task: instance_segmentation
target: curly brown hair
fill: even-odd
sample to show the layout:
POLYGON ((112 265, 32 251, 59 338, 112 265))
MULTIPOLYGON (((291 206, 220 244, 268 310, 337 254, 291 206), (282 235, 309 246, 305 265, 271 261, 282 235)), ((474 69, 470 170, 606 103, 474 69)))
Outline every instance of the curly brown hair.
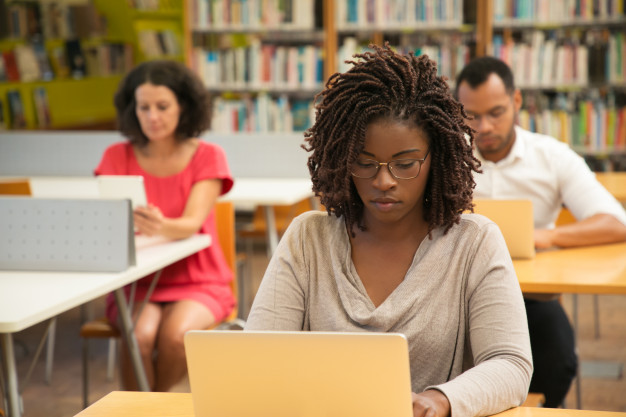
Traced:
POLYGON ((431 167, 424 198, 424 219, 428 224, 429 237, 435 228, 444 227, 444 234, 455 224, 459 224, 461 212, 472 209, 472 196, 475 185, 472 171, 480 172, 480 163, 472 153, 473 137, 472 130, 464 121, 466 115, 461 104, 452 96, 444 77, 437 76, 436 64, 425 55, 416 57, 411 53, 405 55, 394 52, 387 44, 383 46, 369 45, 374 51, 354 55, 355 60, 346 62, 353 65, 346 73, 336 73, 329 78, 323 91, 316 96, 316 119, 314 125, 305 132, 305 149, 313 154, 307 159, 315 194, 320 197, 329 214, 333 213, 338 217, 343 216, 349 231, 356 224, 361 230, 365 230, 362 220, 364 206, 354 185, 350 169, 364 147, 367 125, 382 118, 410 123, 423 130, 429 140, 431 167))
POLYGON ((145 146, 149 141, 143 132, 136 115, 135 90, 144 83, 167 87, 174 93, 181 108, 180 117, 175 133, 177 141, 181 142, 198 136, 210 127, 211 117, 211 104, 210 97, 202 82, 195 73, 181 63, 167 60, 155 60, 142 63, 129 72, 121 82, 114 97, 114 102, 117 112, 118 129, 127 137, 132 144, 141 147, 145 146))

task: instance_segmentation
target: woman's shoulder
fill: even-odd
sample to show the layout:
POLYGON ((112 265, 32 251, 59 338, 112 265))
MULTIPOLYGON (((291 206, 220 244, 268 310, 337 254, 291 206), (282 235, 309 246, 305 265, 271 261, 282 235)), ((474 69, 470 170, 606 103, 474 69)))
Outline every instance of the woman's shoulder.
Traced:
POLYGON ((324 227, 332 226, 336 224, 339 219, 335 216, 329 215, 326 211, 314 210, 309 210, 295 217, 294 221, 304 226, 309 225, 316 225, 324 227))
POLYGON ((475 213, 462 213, 460 223, 449 230, 456 234, 470 234, 482 238, 499 232, 498 226, 490 219, 483 215, 475 213))
POLYGON ((204 140, 200 138, 196 138, 197 144, 197 152, 201 154, 209 155, 213 155, 217 153, 220 154, 224 154, 224 150, 220 145, 210 142, 204 140))
POLYGON ((132 144, 131 146, 130 142, 124 141, 120 141, 122 142, 116 142, 110 145, 106 148, 105 152, 111 154, 124 154, 130 150, 132 149, 132 144))
POLYGON ((97 175, 122 175, 127 174, 128 162, 134 158, 133 147, 129 142, 117 142, 108 146, 103 153, 99 164, 93 172, 97 175))
POLYGON ((318 236, 325 235, 335 229, 343 227, 344 220, 333 215, 329 215, 326 211, 314 210, 309 210, 299 215, 293 219, 291 227, 299 230, 304 234, 309 234, 318 236))

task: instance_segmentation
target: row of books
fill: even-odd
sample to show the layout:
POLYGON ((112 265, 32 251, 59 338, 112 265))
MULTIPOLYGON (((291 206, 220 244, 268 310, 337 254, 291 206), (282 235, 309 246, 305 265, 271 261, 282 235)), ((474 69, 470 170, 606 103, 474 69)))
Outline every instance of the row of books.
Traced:
POLYGON ((242 27, 272 29, 277 28, 286 29, 313 30, 315 22, 315 0, 193 0, 191 5, 192 9, 192 24, 198 29, 218 29, 238 28, 242 27))
MULTIPOLYGON (((437 67, 438 75, 443 75, 453 80, 462 69, 471 59, 471 52, 468 43, 464 41, 462 36, 458 34, 441 34, 435 37, 424 34, 403 34, 400 38, 399 44, 394 48, 400 52, 405 53, 412 52, 417 56, 422 55, 426 55, 437 63, 437 67)), ((339 72, 345 72, 352 66, 344 61, 352 60, 352 56, 356 53, 363 53, 369 49, 365 43, 360 43, 355 37, 346 37, 343 42, 338 51, 339 72)))
POLYGON ((177 34, 171 30, 164 30, 160 31, 154 30, 142 30, 138 32, 138 39, 139 47, 145 57, 154 58, 158 58, 168 56, 176 56, 182 53, 181 43, 177 34))
POLYGON ((212 130, 216 132, 284 132, 303 131, 311 126, 314 115, 313 104, 311 100, 289 100, 284 94, 273 100, 268 94, 262 93, 254 98, 248 95, 238 99, 215 98, 213 107, 212 130))
POLYGON ((181 10, 182 6, 182 0, 127 0, 129 7, 140 10, 181 10))
POLYGON ((577 100, 559 94, 548 104, 536 104, 546 99, 544 95, 541 99, 534 96, 525 97, 526 106, 519 114, 519 124, 526 129, 555 137, 567 143, 576 150, 583 152, 601 152, 626 151, 626 106, 615 105, 614 97, 611 93, 607 98, 587 97, 577 100))
POLYGON ((21 82, 48 81, 53 79, 76 78, 82 78, 88 76, 106 76, 125 73, 133 67, 133 55, 132 46, 128 44, 92 44, 82 47, 80 41, 73 39, 47 50, 41 42, 35 42, 30 44, 18 45, 13 49, 4 51, 0 55, 0 82, 21 82))
MULTIPOLYGON (((13 129, 25 129, 27 126, 23 99, 19 90, 8 90, 6 96, 6 103, 8 103, 8 120, 5 120, 5 107, 4 100, 0 97, 0 130, 13 129)), ((50 110, 48 102, 47 92, 44 87, 37 87, 32 89, 32 97, 35 109, 37 127, 43 129, 49 128, 51 124, 50 110)))
POLYGON ((625 32, 601 33, 590 31, 585 42, 572 36, 559 37, 555 36, 556 31, 548 32, 547 39, 545 31, 536 30, 523 33, 525 37, 518 41, 511 39, 505 40, 500 34, 493 37, 493 54, 508 63, 513 70, 517 85, 522 88, 585 87, 589 84, 622 84, 626 82, 626 36, 625 32))
POLYGON ((535 23, 567 23, 586 22, 596 20, 607 21, 611 20, 624 19, 625 0, 553 0, 549 1, 543 0, 494 0, 493 8, 494 12, 494 22, 525 21, 535 23))
POLYGON ((342 30, 355 28, 382 29, 399 29, 403 27, 415 27, 415 23, 430 24, 439 26, 444 25, 457 26, 463 23, 463 0, 341 0, 335 2, 337 29, 342 30))
POLYGON ((97 11, 94 5, 89 2, 82 4, 70 4, 58 1, 48 2, 14 2, 0 8, 0 37, 6 37, 32 39, 36 37, 43 37, 47 39, 66 39, 78 37, 83 38, 98 36, 104 36, 106 29, 106 21, 97 11))
POLYGON ((204 50, 200 48, 195 48, 193 54, 193 67, 209 88, 242 88, 253 89, 274 88, 295 89, 299 88, 312 89, 320 88, 323 81, 323 70, 322 49, 313 45, 297 46, 281 46, 273 44, 264 44, 257 40, 247 47, 239 47, 220 50, 204 50))

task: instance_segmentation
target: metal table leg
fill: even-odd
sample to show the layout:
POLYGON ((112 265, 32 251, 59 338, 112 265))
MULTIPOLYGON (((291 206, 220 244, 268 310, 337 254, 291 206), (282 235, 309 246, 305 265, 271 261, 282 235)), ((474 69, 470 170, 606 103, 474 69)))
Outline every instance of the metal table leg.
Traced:
POLYGON ((21 405, 21 399, 19 395, 18 382, 12 333, 3 333, 0 335, 0 339, 2 350, 2 360, 5 366, 8 404, 8 417, 21 417, 22 412, 21 405))
POLYGON ((131 359, 140 391, 150 391, 144 367, 142 361, 137 342, 134 335, 134 327, 131 321, 131 314, 127 304, 123 288, 119 288, 114 292, 116 303, 118 308, 121 321, 122 331, 125 337, 131 359))

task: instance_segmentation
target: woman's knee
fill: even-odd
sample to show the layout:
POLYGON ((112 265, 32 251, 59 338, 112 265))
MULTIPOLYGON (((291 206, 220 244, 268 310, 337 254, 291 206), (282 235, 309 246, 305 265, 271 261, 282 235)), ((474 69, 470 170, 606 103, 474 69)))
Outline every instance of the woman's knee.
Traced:
POLYGON ((162 354, 172 358, 176 357, 183 358, 185 357, 184 342, 184 335, 185 331, 181 329, 172 329, 169 331, 163 331, 159 334, 158 343, 158 348, 159 354, 162 354))
POLYGON ((154 326, 137 326, 134 330, 135 336, 140 353, 144 356, 150 354, 154 350, 158 331, 154 326))

